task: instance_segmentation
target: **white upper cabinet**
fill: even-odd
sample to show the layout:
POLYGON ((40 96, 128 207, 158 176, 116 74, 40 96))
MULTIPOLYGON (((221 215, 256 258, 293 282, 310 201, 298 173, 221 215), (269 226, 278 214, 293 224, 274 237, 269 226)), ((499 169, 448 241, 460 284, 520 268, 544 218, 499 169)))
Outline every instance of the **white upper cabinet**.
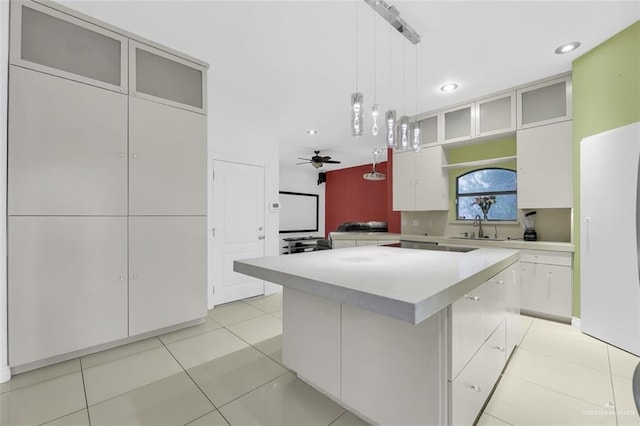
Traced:
POLYGON ((409 152, 394 153, 393 162, 393 209, 403 211, 431 211, 448 210, 449 206, 448 191, 448 171, 443 169, 444 153, 441 145, 423 148, 419 153, 409 152))
POLYGON ((572 120, 549 125, 520 130, 517 133, 518 191, 518 209, 534 208, 569 208, 573 206, 573 163, 572 120))
POLYGON ((196 112, 206 113, 206 67, 191 61, 141 43, 130 41, 130 61, 132 69, 131 78, 131 95, 147 99, 196 112))
POLYGON ((86 21, 33 2, 12 1, 10 61, 13 64, 123 93, 127 93, 127 38, 86 21))
POLYGON ((420 123, 422 135, 422 141, 423 145, 428 144, 437 143, 440 139, 439 134, 440 128, 440 124, 439 115, 434 115, 420 120, 420 123))
POLYGON ((471 103, 448 110, 442 112, 443 122, 443 142, 456 142, 471 139, 475 137, 475 103, 471 103))
POLYGON ((489 136, 509 132, 514 132, 516 129, 516 122, 515 91, 481 100, 476 102, 476 137, 489 136))
POLYGON ((535 85, 517 90, 518 114, 518 129, 521 129, 538 126, 569 120, 572 118, 572 81, 570 76, 548 81, 535 85))

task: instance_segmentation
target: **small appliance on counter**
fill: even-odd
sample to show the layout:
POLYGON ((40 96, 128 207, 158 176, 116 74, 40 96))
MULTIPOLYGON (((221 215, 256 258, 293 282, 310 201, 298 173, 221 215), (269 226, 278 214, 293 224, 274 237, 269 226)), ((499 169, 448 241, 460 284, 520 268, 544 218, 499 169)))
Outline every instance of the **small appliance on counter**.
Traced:
POLYGON ((525 231, 523 237, 525 241, 537 241, 537 233, 535 230, 535 224, 537 211, 533 211, 525 214, 524 217, 524 221, 525 231))

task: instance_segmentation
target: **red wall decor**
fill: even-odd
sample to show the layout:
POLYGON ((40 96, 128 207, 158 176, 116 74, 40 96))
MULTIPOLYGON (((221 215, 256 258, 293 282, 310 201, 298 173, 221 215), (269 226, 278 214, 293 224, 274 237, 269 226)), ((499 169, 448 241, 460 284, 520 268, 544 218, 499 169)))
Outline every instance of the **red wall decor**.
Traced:
MULTIPOLYGON (((378 181, 368 181, 363 178, 363 174, 371 172, 371 165, 358 166, 334 171, 326 172, 325 205, 325 234, 335 231, 340 224, 346 222, 357 222, 380 221, 387 222, 389 232, 400 232, 400 212, 392 211, 392 174, 387 161, 376 165, 376 170, 387 175, 386 180, 378 181)), ((391 158, 391 152, 388 152, 389 158, 391 158)))

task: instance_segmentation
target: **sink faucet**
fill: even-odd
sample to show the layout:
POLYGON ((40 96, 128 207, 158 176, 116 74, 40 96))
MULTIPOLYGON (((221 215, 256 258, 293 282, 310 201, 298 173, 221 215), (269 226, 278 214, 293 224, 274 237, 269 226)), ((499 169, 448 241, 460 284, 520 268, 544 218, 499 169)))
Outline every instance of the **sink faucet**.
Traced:
POLYGON ((478 238, 484 238, 484 235, 482 227, 482 220, 480 215, 476 215, 474 220, 473 225, 474 227, 478 227, 478 238))

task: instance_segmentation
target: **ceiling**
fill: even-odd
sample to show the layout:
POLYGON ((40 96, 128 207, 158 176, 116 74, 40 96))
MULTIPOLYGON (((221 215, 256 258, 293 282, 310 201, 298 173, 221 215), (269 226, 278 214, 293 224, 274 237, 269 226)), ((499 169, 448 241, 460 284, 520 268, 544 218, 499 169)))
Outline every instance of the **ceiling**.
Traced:
POLYGON ((572 61, 640 18, 640 1, 425 1, 387 0, 423 38, 416 47, 394 30, 362 0, 322 1, 216 1, 142 1, 66 0, 64 4, 99 19, 209 62, 209 85, 230 88, 277 112, 280 141, 280 165, 294 165, 299 157, 310 157, 315 149, 343 162, 339 165, 324 165, 324 171, 372 162, 372 149, 384 146, 383 132, 376 137, 370 134, 371 116, 365 114, 366 136, 352 137, 349 130, 350 95, 356 89, 356 66, 358 89, 364 93, 365 112, 370 111, 374 95, 374 51, 376 55, 375 94, 382 113, 391 105, 401 116, 434 110, 571 70, 572 61), (558 56, 553 52, 560 44, 578 40, 583 44, 577 51, 558 56), (459 90, 445 94, 438 89, 446 82, 458 82, 459 90), (317 135, 306 134, 307 129, 317 129, 317 135))

